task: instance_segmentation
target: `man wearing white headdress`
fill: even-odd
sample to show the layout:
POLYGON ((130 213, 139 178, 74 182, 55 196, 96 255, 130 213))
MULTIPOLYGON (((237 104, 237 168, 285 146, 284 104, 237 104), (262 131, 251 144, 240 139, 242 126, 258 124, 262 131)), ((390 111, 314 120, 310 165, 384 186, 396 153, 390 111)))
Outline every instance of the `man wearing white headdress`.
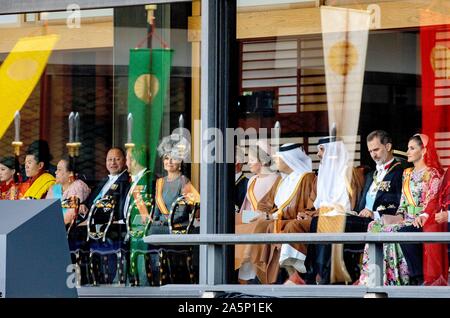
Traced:
POLYGON ((318 187, 316 199, 314 203, 315 208, 318 210, 322 207, 331 207, 338 211, 349 211, 351 207, 349 195, 347 188, 348 181, 346 175, 346 169, 348 164, 349 156, 344 144, 342 141, 333 141, 335 142, 324 143, 320 146, 324 148, 324 154, 319 166, 317 186, 318 187))
MULTIPOLYGON (((319 218, 313 218, 311 225, 311 232, 343 232, 345 228, 345 223, 346 213, 354 209, 359 199, 364 180, 362 172, 358 173, 358 170, 352 168, 349 162, 349 154, 343 142, 332 135, 331 137, 321 138, 318 145, 318 155, 321 160, 318 173, 317 190, 317 196, 313 206, 318 212, 319 218)), ((329 268, 331 265, 331 270, 333 282, 351 282, 351 278, 347 271, 343 258, 343 246, 339 244, 335 244, 331 249, 329 245, 313 245, 308 247, 308 263, 317 269, 323 282, 330 282, 330 276, 329 268)))
MULTIPOLYGON (((258 221, 255 227, 255 233, 280 233, 291 222, 295 220, 299 212, 304 212, 313 209, 313 203, 315 199, 315 181, 316 177, 312 170, 312 160, 303 150, 299 144, 286 144, 281 147, 274 157, 277 168, 281 173, 283 178, 276 191, 274 199, 274 207, 271 212, 266 215, 267 220, 258 221)), ((253 245, 251 253, 251 259, 256 269, 257 275, 260 282, 264 284, 276 282, 278 276, 279 268, 280 245, 253 245)), ((309 232, 310 218, 305 218, 301 223, 301 232, 309 232)), ((298 246, 300 253, 306 254, 306 245, 300 243, 298 246)))

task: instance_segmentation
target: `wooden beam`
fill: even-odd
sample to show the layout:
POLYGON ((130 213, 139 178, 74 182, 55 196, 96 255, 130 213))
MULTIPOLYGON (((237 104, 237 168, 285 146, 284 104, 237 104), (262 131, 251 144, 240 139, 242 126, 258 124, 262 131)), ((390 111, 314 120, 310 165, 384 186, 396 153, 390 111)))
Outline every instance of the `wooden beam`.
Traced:
MULTIPOLYGON (((274 37, 319 34, 321 33, 320 13, 320 8, 312 7, 310 8, 299 8, 287 10, 270 10, 254 12, 238 12, 237 17, 237 39, 247 39, 274 37)), ((408 28, 430 25, 450 24, 450 1, 446 0, 409 0, 407 1, 402 1, 380 2, 376 4, 380 8, 381 18, 379 29, 387 30, 391 29, 408 28), (430 17, 430 12, 437 14, 430 17)), ((343 5, 342 7, 363 10, 367 10, 368 3, 360 4, 343 5)))
POLYGON ((7 14, 31 12, 54 11, 65 11, 70 4, 77 4, 82 9, 108 8, 124 6, 145 5, 149 3, 156 4, 183 2, 190 1, 188 0, 111 0, 57 0, 59 1, 51 0, 0 0, 0 14, 7 14))
POLYGON ((191 16, 189 17, 188 18, 188 41, 191 42, 199 42, 201 38, 201 16, 191 16))
POLYGON ((60 38, 56 45, 54 50, 88 49, 95 48, 109 48, 113 47, 113 21, 88 24, 83 24, 81 28, 76 28, 70 29, 64 24, 44 26, 35 24, 31 25, 21 25, 20 27, 6 28, 0 28, 0 53, 9 53, 13 48, 15 44, 20 38, 48 34, 56 34, 60 35, 60 38))

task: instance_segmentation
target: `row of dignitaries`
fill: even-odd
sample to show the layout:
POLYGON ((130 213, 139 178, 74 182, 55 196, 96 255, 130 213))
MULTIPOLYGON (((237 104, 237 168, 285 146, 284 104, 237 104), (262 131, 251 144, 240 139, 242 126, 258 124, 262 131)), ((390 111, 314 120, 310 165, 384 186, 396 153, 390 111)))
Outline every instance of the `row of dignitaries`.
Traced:
MULTIPOLYGON (((438 189, 441 185, 442 172, 439 168, 436 152, 428 141, 428 137, 422 134, 413 136, 408 145, 408 161, 415 167, 404 170, 403 164, 393 156, 393 145, 391 137, 385 131, 377 130, 366 136, 369 153, 376 164, 376 170, 365 174, 362 167, 352 167, 349 155, 343 142, 335 137, 324 138, 319 141, 318 155, 321 160, 317 177, 312 171, 311 160, 297 144, 284 144, 273 157, 280 175, 269 170, 271 153, 259 143, 256 154, 249 152, 249 166, 254 175, 249 181, 246 197, 240 210, 236 215, 236 233, 281 233, 328 232, 355 232, 378 231, 400 215, 412 215, 401 221, 396 228, 405 231, 417 231, 422 229, 432 231, 444 231, 443 227, 430 226, 432 219, 443 225, 445 216, 441 211, 442 199, 437 200, 438 189), (419 193, 409 195, 407 190, 414 186, 419 193), (422 187, 417 185, 417 178, 427 180, 422 187), (436 202, 434 212, 427 206, 429 202, 436 202), (416 198, 416 202, 408 202, 408 196, 416 198), (411 175, 415 171, 421 173, 421 177, 411 175), (422 166, 421 161, 429 163, 422 166), (254 216, 251 220, 246 215, 254 216)), ((356 281, 364 285, 367 274, 367 246, 364 255, 364 260, 360 279, 360 260, 365 246, 356 244, 342 245, 267 244, 263 245, 244 245, 236 250, 235 268, 239 270, 240 283, 254 282, 267 283, 284 282, 288 284, 319 283, 350 283, 356 281)), ((422 282, 424 273, 418 264, 422 262, 422 245, 399 244, 384 244, 385 254, 385 284, 416 284, 422 282), (401 255, 400 268, 390 268, 390 261, 393 251, 401 255), (402 280, 397 277, 391 278, 394 272, 409 278, 402 280), (401 249, 412 251, 403 256, 401 249)), ((439 263, 437 277, 444 282, 447 276, 443 272, 446 265, 446 248, 441 244, 428 244, 434 246, 431 250, 424 244, 424 254, 439 256, 443 261, 439 263)), ((385 226, 387 231, 393 227, 385 226)))
MULTIPOLYGON (((85 202, 83 210, 92 214, 98 199, 115 200, 113 220, 106 234, 106 240, 92 240, 81 243, 86 245, 83 250, 89 250, 90 263, 94 268, 86 277, 86 283, 100 284, 127 283, 138 286, 157 286, 169 283, 190 283, 195 282, 197 263, 195 263, 196 251, 192 252, 191 248, 183 248, 149 245, 143 242, 145 234, 170 234, 169 216, 174 202, 182 196, 190 202, 200 202, 199 194, 190 181, 183 173, 182 164, 188 154, 178 151, 173 138, 166 137, 162 140, 157 150, 163 159, 163 166, 166 176, 152 180, 152 175, 146 165, 148 161, 148 152, 145 148, 134 148, 125 154, 120 148, 112 148, 107 155, 106 164, 109 174, 97 187, 85 202), (154 198, 151 188, 155 189, 154 198)), ((185 224, 190 221, 189 208, 175 209, 172 225, 175 229, 178 224, 185 224)), ((82 233, 91 232, 92 228, 88 218, 87 229, 77 226, 82 233)), ((102 209, 101 205, 97 210, 102 209)))
POLYGON ((156 178, 147 167, 150 155, 147 146, 133 147, 126 152, 118 147, 111 148, 106 155, 106 168, 109 174, 100 181, 92 191, 76 172, 73 158, 60 160, 55 168, 50 165, 51 156, 47 142, 40 140, 32 143, 25 154, 24 177, 16 172, 17 160, 13 157, 0 158, 0 181, 1 199, 60 199, 73 263, 78 265, 77 277, 79 285, 92 284, 130 283, 134 285, 161 285, 167 283, 178 283, 195 282, 197 265, 198 250, 190 248, 178 249, 174 247, 150 246, 142 241, 146 234, 168 234, 172 231, 198 231, 200 195, 183 172, 184 162, 189 155, 187 141, 178 135, 163 138, 157 150, 162 159, 165 177, 156 178), (185 200, 175 207, 173 203, 181 199, 185 200))

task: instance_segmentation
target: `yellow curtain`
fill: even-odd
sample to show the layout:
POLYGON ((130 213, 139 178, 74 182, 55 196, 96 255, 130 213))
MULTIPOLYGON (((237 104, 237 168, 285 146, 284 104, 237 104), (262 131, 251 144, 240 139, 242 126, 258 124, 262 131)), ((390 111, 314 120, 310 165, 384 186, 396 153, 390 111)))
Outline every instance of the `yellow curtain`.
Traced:
POLYGON ((13 120, 15 112, 20 110, 26 102, 39 80, 47 63, 49 57, 56 43, 59 39, 59 35, 47 35, 43 36, 20 38, 0 68, 0 137, 1 139, 13 120))

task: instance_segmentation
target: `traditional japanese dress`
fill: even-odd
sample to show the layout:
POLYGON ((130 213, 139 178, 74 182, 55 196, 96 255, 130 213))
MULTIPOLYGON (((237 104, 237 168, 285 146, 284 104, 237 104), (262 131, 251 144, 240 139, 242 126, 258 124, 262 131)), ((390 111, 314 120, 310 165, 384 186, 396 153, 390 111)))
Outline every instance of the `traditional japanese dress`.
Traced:
MULTIPOLYGON (((401 228, 412 224, 415 218, 421 214, 429 202, 437 196, 441 180, 441 176, 437 169, 427 167, 421 170, 416 171, 412 168, 405 169, 403 175, 403 182, 401 199, 399 208, 396 215, 403 215, 403 222, 392 224, 385 224, 383 218, 374 221, 369 224, 368 231, 373 233, 388 232, 397 232, 401 228)), ((388 243, 390 244, 383 244, 383 252, 384 256, 383 267, 383 277, 384 285, 405 285, 409 284, 408 266, 406 260, 399 244, 388 243)), ((364 285, 368 284, 369 263, 368 248, 367 244, 364 250, 362 270, 360 277, 360 284, 364 285)))
MULTIPOLYGON (((449 267, 448 252, 448 244, 436 243, 423 243, 423 265, 424 285, 448 285, 448 271, 449 267)), ((425 208, 426 213, 430 215, 423 227, 423 232, 448 232, 448 222, 444 222, 440 224, 435 221, 435 214, 444 211, 450 211, 450 170, 448 169, 445 174, 442 181, 438 196, 431 200, 425 208)))
POLYGON ((13 179, 10 180, 5 182, 1 182, 0 185, 0 200, 14 200, 18 199, 18 187, 16 183, 15 183, 13 179))

